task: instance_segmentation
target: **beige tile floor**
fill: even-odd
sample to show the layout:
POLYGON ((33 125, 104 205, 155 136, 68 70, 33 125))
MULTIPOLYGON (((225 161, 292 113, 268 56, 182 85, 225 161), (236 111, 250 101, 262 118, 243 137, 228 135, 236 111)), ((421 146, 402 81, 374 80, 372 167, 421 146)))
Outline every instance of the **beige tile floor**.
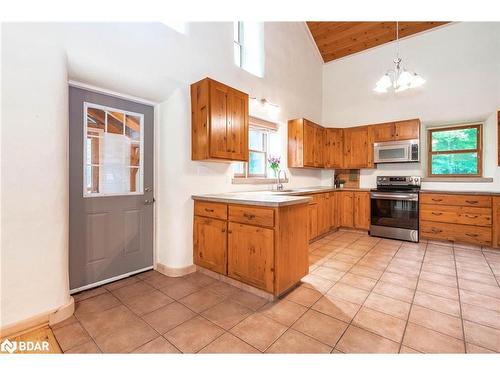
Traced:
POLYGON ((429 242, 416 244, 370 237, 361 233, 338 231, 310 245, 310 274, 303 279, 302 285, 278 301, 270 303, 261 298, 199 273, 179 278, 169 278, 155 271, 151 271, 75 295, 76 307, 74 316, 51 328, 65 353, 118 352, 157 353, 260 353, 481 353, 500 352, 500 253, 490 249, 429 242))

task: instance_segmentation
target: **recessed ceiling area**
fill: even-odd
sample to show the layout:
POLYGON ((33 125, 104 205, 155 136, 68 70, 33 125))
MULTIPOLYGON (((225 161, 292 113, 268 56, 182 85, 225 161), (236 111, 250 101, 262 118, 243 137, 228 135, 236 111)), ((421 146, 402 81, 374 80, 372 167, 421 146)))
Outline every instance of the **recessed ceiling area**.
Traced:
MULTIPOLYGON (((319 51, 325 63, 343 57, 377 46, 396 40, 396 22, 315 22, 310 21, 306 22, 319 51)), ((402 38, 434 28, 449 22, 399 22, 399 37, 402 38)))

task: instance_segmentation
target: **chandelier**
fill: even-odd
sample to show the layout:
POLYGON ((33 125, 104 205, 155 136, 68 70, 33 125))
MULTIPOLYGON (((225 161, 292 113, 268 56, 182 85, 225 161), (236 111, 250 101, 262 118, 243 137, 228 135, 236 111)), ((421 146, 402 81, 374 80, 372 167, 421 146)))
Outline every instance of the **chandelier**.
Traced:
POLYGON ((426 81, 420 76, 417 73, 406 70, 399 55, 399 22, 396 22, 396 58, 393 60, 394 68, 387 71, 377 82, 374 91, 380 93, 386 93, 390 88, 396 92, 401 92, 411 88, 415 88, 423 85, 426 81))

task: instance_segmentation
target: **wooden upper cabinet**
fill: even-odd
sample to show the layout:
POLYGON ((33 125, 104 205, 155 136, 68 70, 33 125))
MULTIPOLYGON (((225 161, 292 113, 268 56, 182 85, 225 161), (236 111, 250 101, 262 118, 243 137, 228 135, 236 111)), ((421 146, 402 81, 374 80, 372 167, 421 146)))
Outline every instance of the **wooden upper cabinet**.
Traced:
POLYGON ((394 140, 395 128, 395 127, 394 123, 386 123, 384 124, 372 125, 373 136, 374 138, 374 142, 381 142, 390 141, 394 140))
POLYGON ((400 121, 373 125, 371 125, 371 129, 372 129, 374 142, 381 142, 403 140, 419 139, 420 135, 420 119, 413 119, 411 120, 400 121))
POLYGON ((420 119, 413 119, 411 120, 401 121, 395 122, 395 127, 394 140, 404 140, 419 139, 420 135, 420 119))
POLYGON ((324 133, 324 128, 306 119, 302 119, 288 120, 288 167, 299 167, 314 168, 323 167, 324 133))
POLYGON ((343 134, 342 129, 336 128, 325 128, 324 145, 324 168, 343 168, 343 134))
POLYGON ((313 123, 312 123, 304 119, 303 132, 303 144, 304 154, 303 158, 302 165, 308 167, 314 167, 316 160, 315 152, 316 144, 316 129, 313 123))
POLYGON ((344 168, 369 168, 373 167, 373 142, 371 130, 369 126, 363 126, 359 127, 347 128, 343 129, 344 138, 344 168))
POLYGON ((315 134, 314 157, 314 166, 320 168, 324 167, 324 148, 325 130, 324 128, 316 124, 315 129, 315 134))
POLYGON ((370 222, 370 196, 369 192, 354 192, 353 196, 354 204, 354 215, 353 220, 354 228, 365 230, 369 230, 370 222))
POLYGON ((248 95, 242 92, 209 78, 205 79, 191 85, 192 134, 192 160, 209 160, 248 161, 248 95))

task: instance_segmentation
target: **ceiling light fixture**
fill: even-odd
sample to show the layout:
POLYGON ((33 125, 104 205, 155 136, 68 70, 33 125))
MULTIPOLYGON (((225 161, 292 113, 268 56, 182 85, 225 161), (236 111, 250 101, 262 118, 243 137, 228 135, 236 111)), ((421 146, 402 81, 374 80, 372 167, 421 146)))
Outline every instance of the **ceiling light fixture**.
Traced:
POLYGON ((396 92, 401 92, 411 88, 415 88, 423 85, 426 81, 415 72, 409 72, 402 64, 402 60, 399 55, 399 22, 396 22, 396 58, 393 60, 394 68, 387 71, 377 82, 374 91, 380 93, 386 93, 391 88, 396 92))

